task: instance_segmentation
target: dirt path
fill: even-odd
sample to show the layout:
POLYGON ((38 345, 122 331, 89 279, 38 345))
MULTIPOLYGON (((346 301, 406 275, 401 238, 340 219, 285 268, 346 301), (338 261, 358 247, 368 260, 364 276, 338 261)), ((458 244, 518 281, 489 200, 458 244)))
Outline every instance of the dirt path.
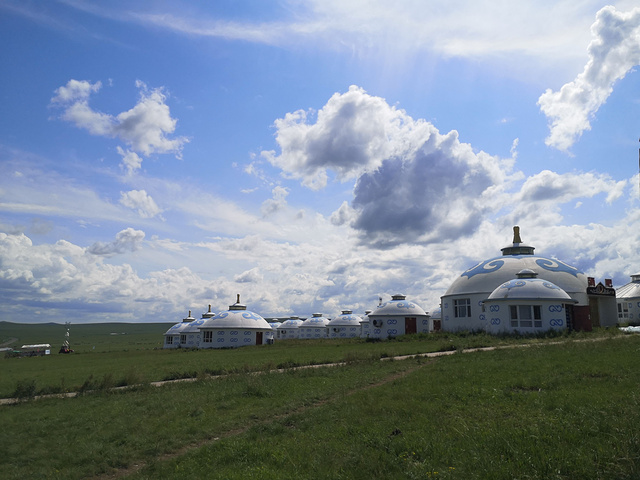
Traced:
MULTIPOLYGON (((230 430, 210 439, 203 440, 186 445, 179 449, 172 452, 158 456, 152 459, 153 462, 163 462, 172 460, 184 455, 191 451, 216 442, 220 440, 243 434, 253 427, 260 425, 266 425, 281 420, 290 416, 299 414, 313 409, 318 408, 337 400, 342 397, 342 393, 331 398, 320 400, 309 405, 302 406, 286 413, 251 422, 249 425, 239 428, 230 430)), ((348 396, 379 387, 405 376, 421 368, 434 362, 435 358, 428 361, 414 366, 402 371, 392 374, 377 382, 351 389, 345 393, 348 396)), ((95 480, 109 480, 122 478, 135 473, 144 468, 150 462, 146 461, 142 461, 116 471, 94 477, 95 480)), ((317 364, 310 368, 320 367, 317 364)), ((408 357, 413 357, 416 355, 405 356, 408 357)))
POLYGON ((17 337, 12 337, 7 340, 7 341, 0 343, 0 348, 7 347, 19 340, 18 339, 17 337))

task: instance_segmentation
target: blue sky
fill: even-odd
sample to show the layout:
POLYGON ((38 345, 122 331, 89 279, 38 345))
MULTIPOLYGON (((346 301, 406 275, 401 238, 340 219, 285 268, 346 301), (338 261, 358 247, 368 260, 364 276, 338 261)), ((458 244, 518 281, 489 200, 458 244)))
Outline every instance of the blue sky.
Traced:
POLYGON ((640 128, 640 9, 632 2, 522 1, 510 6, 486 1, 385 2, 373 0, 168 2, 28 1, 0 0, 0 320, 28 322, 177 321, 187 314, 226 309, 239 292, 249 308, 266 317, 322 313, 332 317, 345 308, 361 313, 393 294, 403 293, 431 312, 452 281, 472 264, 497 255, 512 239, 512 225, 520 225, 523 240, 539 253, 563 260, 600 279, 611 278, 620 286, 640 270, 638 164, 640 128))

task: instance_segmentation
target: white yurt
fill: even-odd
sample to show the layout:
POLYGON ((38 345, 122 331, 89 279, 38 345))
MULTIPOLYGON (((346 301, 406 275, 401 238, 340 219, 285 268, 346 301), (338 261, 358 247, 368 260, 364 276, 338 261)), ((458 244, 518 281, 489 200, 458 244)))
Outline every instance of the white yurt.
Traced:
POLYGON ((640 323, 640 273, 631 276, 631 281, 623 286, 616 289, 616 294, 618 321, 620 323, 632 323, 636 324, 640 323))
POLYGON ((612 298, 610 291, 600 293, 596 288, 588 288, 588 280, 585 274, 576 268, 556 259, 535 255, 535 248, 524 244, 520 238, 519 227, 515 226, 513 244, 502 248, 502 256, 492 258, 478 263, 461 274, 452 284, 441 298, 442 320, 442 329, 446 331, 472 330, 484 330, 487 315, 482 310, 483 301, 499 286, 515 278, 517 273, 527 268, 538 273, 538 278, 554 284, 566 292, 576 303, 569 305, 568 328, 590 330, 592 325, 601 326, 615 325, 617 318, 615 310, 615 291, 612 298))
POLYGON ((331 320, 327 325, 328 333, 328 338, 348 338, 359 337, 361 332, 361 324, 362 318, 352 313, 352 310, 342 310, 342 314, 331 320))
POLYGON ((429 318, 425 311, 417 304, 406 300, 406 296, 401 294, 392 295, 392 300, 378 305, 376 309, 369 314, 369 318, 371 323, 371 330, 370 337, 375 338, 383 338, 394 337, 407 334, 420 333, 429 333, 429 318))
POLYGON ((328 318, 324 317, 322 313, 314 313, 311 317, 306 319, 300 324, 298 330, 299 338, 302 339, 327 338, 328 335, 327 330, 327 325, 330 321, 328 318))
POLYGON ((537 273, 529 269, 519 271, 516 278, 504 283, 495 289, 483 303, 486 317, 486 331, 491 334, 510 333, 532 334, 549 330, 565 330, 567 326, 567 317, 568 307, 578 302, 558 286, 546 280, 537 278, 537 273))
POLYGON ((438 305, 438 307, 433 309, 430 313, 430 331, 440 331, 442 328, 441 313, 441 309, 438 305))
POLYGON ((369 315, 372 311, 370 310, 366 310, 364 315, 360 323, 361 327, 360 336, 363 338, 367 338, 370 336, 371 326, 369 315))
POLYGON ((269 334, 268 332, 267 338, 269 338, 272 340, 279 338, 279 333, 277 329, 281 324, 281 322, 275 321, 272 319, 267 321, 273 330, 269 334))
POLYGON ((277 328, 278 338, 282 340, 289 339, 295 339, 299 338, 299 328, 303 321, 296 316, 292 316, 280 324, 277 328))
POLYGON ((271 326, 258 314, 247 310, 245 305, 240 303, 240 295, 238 295, 236 303, 230 306, 228 311, 218 313, 207 319, 200 325, 201 337, 200 348, 225 348, 252 345, 261 345, 265 343, 266 336, 272 331, 271 326))
POLYGON ((187 346, 187 335, 185 331, 190 323, 196 319, 191 316, 191 311, 189 311, 188 317, 184 318, 181 322, 174 325, 165 332, 164 337, 164 343, 163 348, 166 349, 185 347, 187 346))

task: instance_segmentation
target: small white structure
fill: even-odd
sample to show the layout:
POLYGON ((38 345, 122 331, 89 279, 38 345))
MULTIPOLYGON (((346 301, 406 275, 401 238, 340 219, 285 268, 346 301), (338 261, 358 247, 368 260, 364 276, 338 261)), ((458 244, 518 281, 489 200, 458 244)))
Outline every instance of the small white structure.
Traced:
POLYGON ((189 310, 188 317, 184 318, 181 322, 174 325, 166 331, 164 335, 165 339, 163 349, 179 348, 183 346, 187 347, 187 335, 185 331, 190 323, 197 320, 191 316, 191 310, 189 310))
POLYGON ((298 328, 299 338, 302 339, 327 338, 328 334, 327 329, 327 325, 330 321, 328 318, 324 317, 322 313, 313 313, 312 317, 308 318, 301 323, 298 328))
POLYGON ((363 338, 369 338, 371 330, 371 325, 369 317, 369 314, 373 311, 369 310, 365 310, 365 314, 362 318, 361 323, 360 321, 361 329, 360 336, 363 338))
POLYGON ((265 338, 272 330, 271 326, 258 314, 247 310, 245 305, 240 303, 240 295, 238 295, 236 303, 230 306, 228 311, 218 313, 207 319, 200 325, 201 337, 200 348, 232 348, 251 345, 261 345, 265 343, 265 338))
POLYGON ((442 323, 441 319, 442 317, 441 308, 437 307, 430 312, 430 331, 440 331, 442 328, 442 323))
POLYGON ((340 315, 328 322, 327 326, 329 338, 348 338, 359 337, 361 332, 361 317, 353 314, 351 310, 343 310, 340 315))
POLYGON ((523 269, 518 273, 516 278, 504 283, 495 289, 483 303, 486 316, 486 331, 491 334, 508 333, 516 333, 529 334, 550 330, 563 330, 567 328, 567 306, 578 303, 558 286, 546 280, 537 278, 537 273, 529 269, 523 269))
POLYGON ((618 323, 640 323, 640 273, 631 276, 631 282, 623 286, 616 289, 616 295, 618 318, 618 323))
POLYGON ((392 295, 392 300, 381 304, 368 316, 371 322, 371 330, 370 337, 375 338, 385 338, 394 337, 407 334, 422 333, 429 333, 429 318, 425 311, 417 304, 406 300, 406 296, 401 294, 392 295))
POLYGON ((303 321, 296 316, 292 316, 280 324, 277 328, 278 338, 282 340, 289 339, 295 339, 299 338, 299 328, 303 321))
POLYGON ((267 334, 266 338, 272 340, 272 341, 277 338, 279 339, 279 333, 277 329, 281 324, 281 322, 275 321, 271 321, 267 320, 272 329, 272 331, 268 333, 267 334))

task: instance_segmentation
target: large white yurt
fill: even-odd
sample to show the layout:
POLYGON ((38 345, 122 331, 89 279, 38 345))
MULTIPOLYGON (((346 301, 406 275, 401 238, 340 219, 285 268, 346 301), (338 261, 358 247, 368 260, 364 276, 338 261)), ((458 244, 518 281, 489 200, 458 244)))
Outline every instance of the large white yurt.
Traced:
POLYGON ((296 316, 292 316, 280 324, 277 328, 278 338, 282 340, 289 339, 295 339, 299 338, 299 328, 303 321, 296 316))
POLYGON ((328 335, 329 338, 351 338, 360 336, 362 318, 352 313, 352 310, 342 310, 342 313, 327 323, 328 335))
POLYGON ((567 325, 569 329, 581 329, 590 330, 592 326, 606 326, 615 325, 617 318, 615 310, 615 292, 603 291, 589 286, 587 276, 576 268, 556 259, 535 255, 535 248, 524 244, 520 238, 519 227, 515 226, 513 244, 502 248, 502 256, 492 258, 480 262, 462 273, 452 284, 441 298, 442 320, 442 329, 448 331, 471 330, 483 330, 486 323, 486 316, 482 309, 483 302, 499 286, 515 278, 517 273, 526 268, 537 272, 539 278, 554 284, 562 289, 576 302, 568 307, 567 325))
POLYGON ((238 295, 236 303, 230 306, 228 311, 218 313, 207 319, 200 325, 201 337, 200 348, 220 348, 237 347, 251 345, 264 345, 267 334, 272 331, 271 327, 262 316, 246 309, 246 305, 240 303, 240 295, 238 295))
POLYGON ((631 281, 623 286, 616 289, 616 294, 618 321, 620 323, 632 323, 636 324, 640 323, 640 273, 631 276, 631 281))
POLYGON ((306 319, 299 325, 298 332, 300 339, 327 338, 328 334, 327 329, 327 325, 330 321, 328 318, 324 317, 322 313, 314 313, 311 317, 306 319))
POLYGON ((376 309, 369 314, 371 325, 370 337, 375 338, 385 338, 408 334, 429 332, 429 317, 425 311, 416 303, 406 300, 406 296, 401 294, 392 295, 392 300, 378 305, 376 309))
POLYGON ((549 330, 565 330, 567 326, 567 314, 569 307, 577 302, 558 286, 548 281, 537 278, 537 273, 529 269, 524 269, 518 273, 516 278, 504 283, 495 289, 484 302, 484 308, 486 316, 486 331, 491 334, 510 333, 533 334, 549 330))
POLYGON ((187 345, 187 335, 185 331, 190 323, 196 319, 191 316, 191 311, 189 311, 188 317, 184 318, 181 322, 174 325, 167 330, 164 335, 164 343, 163 348, 166 349, 186 347, 187 345))

